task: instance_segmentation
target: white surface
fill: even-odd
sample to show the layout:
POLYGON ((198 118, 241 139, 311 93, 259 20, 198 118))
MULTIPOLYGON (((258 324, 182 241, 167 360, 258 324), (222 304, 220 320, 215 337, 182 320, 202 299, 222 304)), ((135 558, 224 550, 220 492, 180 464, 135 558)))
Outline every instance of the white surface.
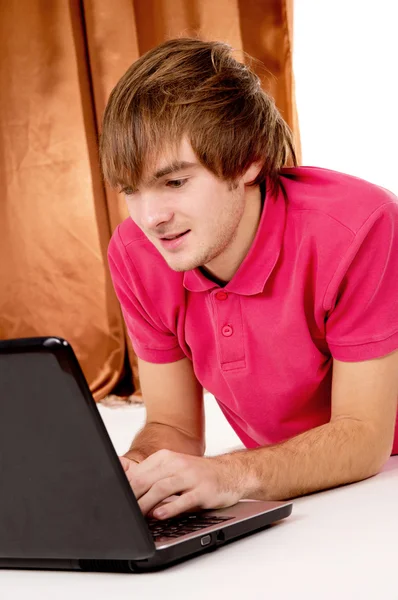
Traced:
POLYGON ((396 141, 398 137, 398 55, 397 14, 398 6, 396 0, 379 0, 375 3, 357 0, 294 0, 294 65, 299 119, 302 139, 303 164, 329 168, 358 176, 398 193, 398 178, 396 141))
MULTIPOLYGON (((0 571, 0 600, 65 600, 87 598, 98 600, 149 600, 154 599, 192 600, 217 599, 236 600, 248 597, 252 600, 290 600, 295 599, 316 600, 398 598, 396 543, 398 536, 397 502, 398 494, 398 456, 390 460, 381 474, 367 481, 307 497, 295 501, 292 516, 272 528, 231 544, 212 553, 195 558, 162 572, 150 574, 95 574, 74 572, 0 571)), ((112 409, 99 407, 116 449, 122 453, 143 422, 145 410, 141 407, 112 409)), ((236 439, 223 419, 210 395, 206 401, 210 440, 209 447, 214 454, 236 446, 236 439)))
MULTIPOLYGON (((117 408, 112 408, 104 407, 100 405, 99 408, 101 415, 108 429, 112 433, 111 437, 116 451, 119 455, 124 454, 128 449, 135 434, 141 429, 145 422, 145 408, 141 405, 131 405, 127 407, 117 408)), ((210 416, 206 420, 206 454, 209 455, 219 454, 221 450, 226 452, 234 449, 243 447, 241 442, 222 414, 214 397, 210 393, 205 393, 205 413, 210 416)))

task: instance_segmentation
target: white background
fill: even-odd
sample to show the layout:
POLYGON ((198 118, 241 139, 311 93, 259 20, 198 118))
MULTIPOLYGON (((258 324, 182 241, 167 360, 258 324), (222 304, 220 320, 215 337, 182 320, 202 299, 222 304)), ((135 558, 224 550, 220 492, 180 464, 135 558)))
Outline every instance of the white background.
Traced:
POLYGON ((293 56, 297 101, 303 152, 302 164, 329 168, 358 176, 398 193, 398 0, 294 0, 294 51, 293 56))

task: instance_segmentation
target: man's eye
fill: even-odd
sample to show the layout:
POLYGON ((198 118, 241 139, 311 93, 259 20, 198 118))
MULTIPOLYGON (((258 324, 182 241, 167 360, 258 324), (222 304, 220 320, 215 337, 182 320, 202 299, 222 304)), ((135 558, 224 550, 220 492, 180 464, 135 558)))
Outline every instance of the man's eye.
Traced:
POLYGON ((178 179, 174 180, 171 180, 167 181, 166 185, 169 187, 174 188, 180 188, 184 186, 187 181, 187 179, 178 179))
POLYGON ((122 193, 126 195, 132 195, 134 194, 134 190, 130 187, 125 187, 120 190, 120 193, 122 193))

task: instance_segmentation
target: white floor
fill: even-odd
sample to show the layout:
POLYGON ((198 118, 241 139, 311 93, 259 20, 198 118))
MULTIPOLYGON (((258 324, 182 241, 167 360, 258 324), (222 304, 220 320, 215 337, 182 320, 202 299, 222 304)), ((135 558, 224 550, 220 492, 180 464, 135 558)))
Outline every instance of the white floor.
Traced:
MULTIPOLYGON (((145 423, 145 407, 142 405, 130 405, 119 407, 110 408, 97 404, 98 408, 117 453, 120 455, 127 451, 132 440, 145 423)), ((212 455, 230 451, 238 447, 242 447, 241 442, 226 420, 221 412, 215 399, 211 394, 205 394, 206 434, 206 455, 212 455)))

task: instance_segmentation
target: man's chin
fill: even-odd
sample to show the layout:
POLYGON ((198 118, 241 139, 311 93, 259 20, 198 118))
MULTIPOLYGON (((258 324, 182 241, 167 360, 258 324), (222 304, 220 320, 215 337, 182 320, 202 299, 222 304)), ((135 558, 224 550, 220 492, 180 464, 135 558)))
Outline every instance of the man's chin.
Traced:
POLYGON ((184 272, 192 270, 201 265, 196 260, 173 260, 173 258, 164 257, 168 265, 173 271, 178 272, 184 272))
POLYGON ((199 265, 194 264, 191 266, 189 265, 175 264, 167 261, 168 266, 174 271, 177 272, 184 272, 189 271, 196 268, 199 265))

